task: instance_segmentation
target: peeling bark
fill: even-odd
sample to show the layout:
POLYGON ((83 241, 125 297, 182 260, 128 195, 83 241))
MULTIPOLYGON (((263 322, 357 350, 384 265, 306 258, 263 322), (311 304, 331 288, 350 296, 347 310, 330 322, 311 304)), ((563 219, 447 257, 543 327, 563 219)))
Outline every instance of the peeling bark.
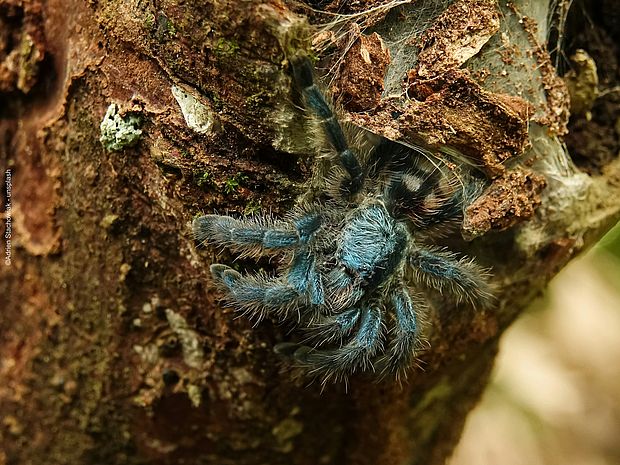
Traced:
MULTIPOLYGON (((466 416, 486 385, 501 333, 568 261, 595 241, 619 218, 620 168, 616 123, 620 101, 617 93, 602 93, 592 104, 593 117, 577 116, 569 122, 564 88, 543 45, 546 35, 530 1, 514 2, 510 9, 490 1, 477 2, 488 10, 477 25, 466 21, 446 23, 440 12, 428 21, 425 53, 403 52, 386 31, 407 25, 420 2, 390 10, 385 2, 350 2, 351 14, 368 5, 378 8, 357 23, 375 28, 352 43, 333 41, 318 63, 327 66, 346 52, 352 54, 329 76, 349 120, 386 137, 465 157, 481 165, 490 187, 469 214, 471 244, 453 236, 450 243, 492 268, 499 298, 495 311, 469 312, 434 295, 428 335, 430 348, 403 384, 354 376, 348 385, 322 386, 294 379, 270 348, 286 337, 287 329, 266 321, 256 328, 219 304, 207 272, 215 251, 195 249, 189 225, 196 213, 214 211, 285 213, 306 190, 315 161, 298 129, 303 116, 293 106, 285 57, 295 52, 310 52, 311 38, 320 14, 282 1, 207 0, 199 2, 0 0, 0 166, 5 174, 4 233, 5 264, 0 268, 0 444, 0 463, 95 464, 103 463, 212 464, 440 464, 452 452, 466 416), (415 56, 428 63, 432 37, 460 38, 466 52, 453 54, 437 66, 416 67, 415 56), (139 136, 103 147, 101 124, 111 104, 110 127, 139 136), (558 137, 567 129, 569 142, 588 172, 576 169, 558 137), (607 136, 599 146, 586 137, 593 126, 607 136)), ((618 85, 618 65, 600 51, 618 54, 617 44, 604 38, 588 51, 598 66, 600 85, 608 89, 618 85)), ((614 33, 598 9, 595 25, 602 36, 614 33)), ((343 2, 310 2, 331 9, 343 2)), ((416 48, 414 37, 402 46, 416 48)))

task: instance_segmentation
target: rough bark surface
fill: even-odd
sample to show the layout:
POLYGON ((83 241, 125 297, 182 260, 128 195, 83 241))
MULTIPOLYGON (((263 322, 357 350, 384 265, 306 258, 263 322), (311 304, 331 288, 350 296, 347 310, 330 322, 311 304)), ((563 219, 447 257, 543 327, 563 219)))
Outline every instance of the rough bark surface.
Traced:
MULTIPOLYGON (((277 0, 249 1, 0 0, 0 167, 5 174, 4 263, 0 270, 0 464, 333 464, 442 464, 458 440, 465 418, 486 385, 501 333, 562 266, 616 223, 620 206, 620 164, 618 160, 618 93, 604 94, 590 104, 590 116, 571 119, 567 139, 584 171, 574 168, 557 137, 566 132, 568 101, 543 45, 545 38, 528 15, 529 2, 516 2, 500 13, 494 1, 477 1, 475 12, 458 1, 449 6, 461 16, 453 23, 439 13, 422 41, 424 51, 406 73, 390 76, 399 59, 380 44, 400 12, 381 10, 382 2, 349 2, 350 14, 370 5, 376 9, 366 18, 376 34, 359 38, 359 26, 351 27, 345 41, 323 34, 336 50, 321 56, 323 65, 349 53, 335 68, 333 87, 348 98, 348 119, 393 139, 444 151, 447 144, 477 162, 489 178, 489 191, 469 210, 464 235, 475 241, 450 240, 492 269, 499 296, 495 311, 477 312, 455 307, 437 296, 428 334, 430 347, 405 383, 354 376, 347 385, 322 386, 294 379, 270 348, 286 337, 287 329, 266 321, 256 328, 219 304, 207 271, 214 251, 195 249, 189 225, 196 213, 220 211, 284 213, 306 189, 315 161, 283 117, 293 115, 285 57, 293 51, 309 51, 313 31, 302 7, 277 0), (384 88, 402 86, 402 96, 382 95, 377 75, 362 72, 374 62, 387 72, 384 88), (100 125, 113 103, 109 119, 121 150, 113 150, 100 125), (508 26, 530 44, 518 49, 503 33, 508 26), (510 82, 518 67, 530 70, 531 80, 510 82), (477 25, 462 19, 465 14, 481 18, 477 25), (592 131, 605 136, 593 141, 592 131)), ((610 89, 618 84, 617 8, 611 1, 597 7, 597 36, 579 38, 599 67, 600 85, 610 89)))

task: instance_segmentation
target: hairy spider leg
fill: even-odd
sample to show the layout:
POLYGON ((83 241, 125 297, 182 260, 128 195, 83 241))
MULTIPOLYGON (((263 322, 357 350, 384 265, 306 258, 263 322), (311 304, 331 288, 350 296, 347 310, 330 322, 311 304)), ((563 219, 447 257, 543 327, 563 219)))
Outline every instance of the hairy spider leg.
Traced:
POLYGON ((278 344, 274 349, 279 353, 293 357, 299 365, 308 369, 315 374, 323 374, 326 380, 331 377, 339 378, 353 372, 358 368, 365 369, 370 363, 371 358, 381 347, 381 338, 383 330, 381 310, 374 308, 366 307, 361 310, 362 315, 357 332, 348 343, 333 349, 317 349, 306 346, 289 343, 278 344))
POLYGON ((410 295, 406 288, 402 287, 391 295, 391 303, 395 316, 395 322, 390 343, 389 353, 382 357, 377 363, 377 367, 382 373, 393 372, 400 372, 410 367, 415 355, 415 347, 418 340, 418 327, 417 323, 416 310, 410 295))
POLYGON ((308 298, 288 283, 280 279, 270 279, 265 276, 257 275, 243 275, 224 264, 214 264, 209 268, 215 281, 226 289, 226 299, 247 314, 249 318, 261 319, 267 313, 278 317, 283 320, 298 316, 299 309, 308 305, 308 298))
POLYGON ((326 297, 327 310, 333 312, 339 312, 356 304, 364 295, 364 290, 359 281, 351 273, 347 271, 346 267, 338 266, 324 275, 323 281, 325 290, 326 297))
MULTIPOLYGON (((295 228, 290 230, 270 228, 253 220, 244 220, 215 215, 208 215, 195 219, 194 224, 197 238, 244 252, 250 251, 259 252, 263 249, 281 249, 296 248, 288 274, 286 284, 279 279, 272 280, 259 276, 244 276, 223 265, 212 265, 211 270, 214 278, 227 287, 231 300, 247 309, 258 309, 261 315, 265 310, 274 311, 279 305, 287 309, 294 304, 306 298, 301 296, 307 293, 310 304, 317 305, 324 303, 324 293, 320 277, 316 271, 314 257, 309 251, 307 245, 316 231, 320 228, 322 217, 317 213, 309 213, 292 221, 295 228)), ((289 312, 285 310, 284 317, 289 312)))
POLYGON ((297 57, 290 60, 295 83, 301 93, 306 106, 320 121, 326 138, 337 153, 341 164, 348 173, 349 178, 341 183, 340 190, 344 197, 355 195, 362 189, 364 182, 364 172, 356 155, 349 147, 339 122, 330 105, 318 87, 314 82, 312 65, 307 57, 297 57))
POLYGON ((303 248, 295 252, 291 266, 287 276, 287 281, 289 285, 296 289, 298 293, 308 293, 310 305, 322 305, 325 301, 324 290, 321 276, 317 273, 314 256, 310 252, 307 247, 303 248))
POLYGON ((463 208, 464 202, 462 189, 458 189, 453 195, 446 199, 441 199, 438 203, 437 207, 433 209, 427 209, 424 215, 421 215, 416 223, 420 228, 429 228, 447 223, 454 223, 458 220, 462 219, 463 215, 463 208))
POLYGON ((316 321, 310 324, 307 329, 307 334, 303 341, 307 343, 312 342, 318 346, 330 343, 335 340, 339 340, 349 335, 355 328, 359 322, 361 313, 360 308, 352 308, 335 315, 323 316, 316 321))
POLYGON ((238 219, 227 216, 213 215, 206 215, 196 218, 192 224, 195 237, 200 243, 208 243, 225 247, 237 252, 249 255, 261 255, 266 250, 289 249, 308 242, 321 225, 322 219, 318 213, 309 213, 294 221, 293 224, 294 228, 284 222, 273 224, 267 219, 262 218, 244 219, 238 219))
POLYGON ((439 232, 433 227, 449 224, 455 225, 463 216, 463 207, 478 196, 481 192, 481 184, 472 180, 464 186, 456 185, 457 178, 448 180, 447 184, 441 185, 442 180, 445 181, 445 177, 439 169, 432 172, 414 168, 408 171, 395 173, 385 190, 384 196, 391 213, 397 218, 408 217, 418 229, 430 233, 439 232))
POLYGON ((449 291, 459 302, 464 300, 475 306, 479 304, 486 306, 492 302, 493 296, 492 290, 488 282, 488 273, 469 259, 459 257, 452 253, 434 248, 418 248, 409 253, 408 261, 414 272, 414 276, 417 281, 442 292, 449 291))

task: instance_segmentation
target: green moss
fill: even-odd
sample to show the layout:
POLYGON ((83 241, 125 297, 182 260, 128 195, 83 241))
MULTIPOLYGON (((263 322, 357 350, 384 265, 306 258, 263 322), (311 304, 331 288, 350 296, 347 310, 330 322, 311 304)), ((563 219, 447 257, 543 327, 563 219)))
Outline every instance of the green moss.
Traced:
POLYGON ((225 180, 224 185, 224 191, 226 194, 230 194, 236 192, 239 186, 239 184, 237 180, 233 178, 230 178, 225 180))
POLYGON ((272 433, 278 445, 278 450, 284 453, 288 453, 293 451, 293 444, 292 440, 303 432, 304 424, 292 417, 288 417, 283 420, 272 428, 272 433))
POLYGON ((241 184, 248 180, 247 176, 241 173, 237 173, 236 175, 232 177, 225 180, 223 186, 225 194, 231 194, 237 191, 241 184))
POLYGON ((17 71, 18 73, 17 88, 25 93, 29 92, 37 81, 37 75, 39 71, 39 64, 43 57, 38 47, 36 47, 34 40, 29 34, 25 33, 22 37, 21 42, 19 45, 19 53, 20 57, 17 71))
POLYGON ((177 30, 173 22, 166 16, 162 13, 160 13, 157 18, 157 24, 156 35, 157 39, 161 41, 171 39, 175 37, 177 33, 177 30))
POLYGON ((214 183, 213 176, 211 172, 207 170, 205 170, 207 171, 194 173, 194 180, 199 187, 203 188, 212 186, 214 183))
POLYGON ((155 24, 155 17, 153 13, 148 12, 145 17, 144 22, 145 25, 147 30, 150 31, 154 28, 155 24))
POLYGON ((253 215, 261 211, 261 204, 254 199, 251 199, 246 205, 244 209, 244 215, 253 215))
POLYGON ((429 409, 432 404, 436 403, 440 405, 443 399, 449 398, 452 394, 453 390, 453 386, 448 378, 444 378, 433 387, 433 388, 426 392, 424 397, 419 401, 416 407, 416 411, 422 412, 421 411, 429 409))
POLYGON ((222 58, 230 58, 235 57, 240 47, 236 41, 224 38, 219 38, 216 42, 213 50, 215 54, 222 58))

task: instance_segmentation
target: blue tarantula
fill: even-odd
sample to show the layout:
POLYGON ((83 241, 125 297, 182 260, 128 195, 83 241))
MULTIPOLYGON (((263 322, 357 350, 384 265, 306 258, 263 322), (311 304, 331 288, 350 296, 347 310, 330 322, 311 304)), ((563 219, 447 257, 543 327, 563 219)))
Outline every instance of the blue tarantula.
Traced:
POLYGON ((305 106, 312 114, 339 163, 329 181, 326 195, 309 205, 296 207, 285 219, 275 220, 269 217, 238 219, 227 216, 208 215, 195 218, 193 228, 197 241, 228 248, 245 257, 276 253, 285 256, 280 274, 274 277, 261 273, 244 275, 223 264, 211 265, 214 281, 224 290, 229 303, 249 316, 259 319, 265 315, 292 322, 304 333, 301 343, 280 343, 275 350, 293 359, 296 364, 325 379, 343 378, 357 370, 372 370, 380 373, 399 372, 411 365, 419 340, 419 316, 425 309, 425 301, 416 289, 429 287, 476 305, 485 305, 492 299, 486 272, 471 260, 423 243, 438 231, 436 227, 462 218, 463 206, 474 199, 480 191, 476 182, 460 183, 458 174, 442 166, 421 150, 411 149, 383 138, 362 158, 351 149, 331 106, 314 82, 312 66, 306 57, 291 59, 293 79, 305 106))

